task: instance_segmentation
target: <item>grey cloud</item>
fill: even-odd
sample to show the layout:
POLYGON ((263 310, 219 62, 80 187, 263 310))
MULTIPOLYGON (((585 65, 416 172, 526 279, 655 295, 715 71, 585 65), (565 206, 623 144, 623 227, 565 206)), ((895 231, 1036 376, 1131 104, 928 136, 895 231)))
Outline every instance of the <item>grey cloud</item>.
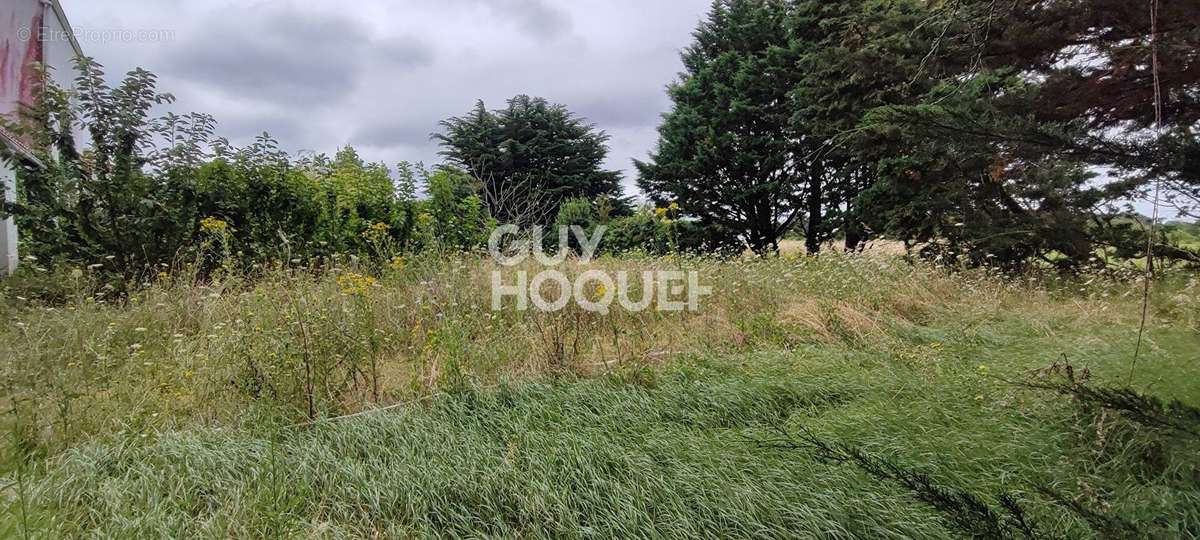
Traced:
POLYGON ((435 55, 433 49, 426 44, 412 37, 404 37, 379 42, 377 45, 381 58, 392 65, 403 69, 429 66, 433 64, 435 55))
POLYGON ((167 42, 94 44, 87 50, 116 74, 140 65, 160 74, 160 89, 180 97, 168 110, 210 112, 221 122, 216 132, 243 146, 264 130, 276 137, 284 150, 331 152, 353 143, 370 159, 393 163, 401 160, 439 162, 437 143, 428 139, 440 119, 466 113, 480 97, 493 109, 515 94, 538 95, 562 104, 612 135, 608 166, 626 171, 627 185, 633 176, 630 158, 643 158, 654 144, 659 115, 670 107, 663 87, 678 75, 680 49, 687 45, 697 22, 710 5, 710 0, 441 0, 363 0, 337 3, 308 0, 103 0, 61 0, 73 24, 83 28, 171 29, 175 38, 167 42))
POLYGON ((429 145, 431 140, 430 135, 438 129, 437 121, 418 122, 399 120, 394 121, 396 122, 372 125, 358 131, 351 137, 351 144, 384 148, 403 146, 422 146, 429 145))
POLYGON ((230 118, 215 118, 218 122, 217 134, 228 138, 234 141, 246 141, 266 132, 279 141, 299 142, 307 138, 305 126, 297 119, 291 116, 268 114, 259 115, 236 115, 230 118))
POLYGON ((497 11, 503 11, 513 16, 522 30, 530 34, 543 39, 553 39, 569 33, 571 28, 571 20, 568 14, 559 9, 548 6, 543 0, 505 0, 492 2, 493 9, 497 11))
POLYGON ((633 128, 657 125, 660 113, 670 108, 670 102, 665 93, 665 89, 656 91, 651 87, 642 92, 617 92, 580 101, 574 106, 573 110, 602 129, 610 130, 616 128, 633 128))
POLYGON ((174 76, 220 90, 229 97, 311 108, 332 105, 352 93, 376 51, 392 65, 404 68, 427 64, 432 61, 432 50, 416 39, 394 39, 376 46, 366 25, 347 16, 331 16, 288 10, 250 8, 235 14, 224 13, 211 17, 189 35, 189 41, 172 50, 163 65, 174 76))
POLYGON ((549 5, 545 0, 463 0, 467 2, 487 6, 495 16, 511 21, 524 33, 542 41, 549 41, 569 34, 572 28, 572 20, 569 14, 561 8, 549 5))

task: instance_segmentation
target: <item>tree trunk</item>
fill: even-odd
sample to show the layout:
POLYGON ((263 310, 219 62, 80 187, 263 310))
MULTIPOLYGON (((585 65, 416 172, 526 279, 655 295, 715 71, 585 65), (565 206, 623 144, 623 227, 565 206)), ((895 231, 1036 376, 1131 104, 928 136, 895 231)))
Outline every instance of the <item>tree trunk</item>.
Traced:
POLYGON ((866 233, 864 225, 858 214, 858 210, 854 204, 853 197, 847 204, 845 211, 842 215, 842 222, 841 227, 844 233, 844 252, 851 253, 857 252, 864 248, 863 244, 866 239, 866 233))
POLYGON ((805 236, 806 251, 812 256, 819 252, 822 238, 820 232, 823 220, 822 209, 823 189, 822 178, 820 174, 811 174, 808 183, 807 214, 807 224, 805 236))
POLYGON ((852 213, 849 213, 843 227, 845 238, 844 248, 846 252, 851 253, 859 251, 863 239, 862 229, 857 219, 854 218, 852 213))
POLYGON ((765 255, 778 251, 778 246, 777 241, 773 238, 773 234, 767 229, 756 229, 751 231, 748 240, 749 246, 754 253, 760 255, 765 255))

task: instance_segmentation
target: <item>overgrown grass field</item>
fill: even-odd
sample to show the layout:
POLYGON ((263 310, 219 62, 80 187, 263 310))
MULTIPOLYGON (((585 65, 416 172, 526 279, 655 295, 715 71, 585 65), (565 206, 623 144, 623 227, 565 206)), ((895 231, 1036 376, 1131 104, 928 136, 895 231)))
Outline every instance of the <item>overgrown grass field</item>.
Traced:
POLYGON ((1190 407, 1200 406, 1200 297, 1195 276, 1169 275, 1156 285, 1145 342, 1131 371, 1140 313, 1139 282, 1105 276, 1067 280, 945 270, 881 255, 737 260, 619 257, 598 259, 590 268, 696 270, 713 292, 695 313, 588 313, 573 307, 553 314, 491 308, 490 275, 497 267, 486 258, 464 255, 397 260, 379 267, 347 261, 325 268, 265 268, 256 276, 219 275, 201 285, 184 271, 148 277, 149 287, 122 302, 88 295, 87 272, 58 276, 54 289, 31 290, 14 278, 6 285, 0 345, 6 442, 1 531, 12 537, 379 537, 448 536, 929 538, 1036 534, 1040 537, 1200 537, 1200 443, 1188 431, 1190 407), (1064 389, 1121 387, 1131 380, 1133 388, 1174 405, 1175 430, 1114 406, 1097 406, 1064 389))

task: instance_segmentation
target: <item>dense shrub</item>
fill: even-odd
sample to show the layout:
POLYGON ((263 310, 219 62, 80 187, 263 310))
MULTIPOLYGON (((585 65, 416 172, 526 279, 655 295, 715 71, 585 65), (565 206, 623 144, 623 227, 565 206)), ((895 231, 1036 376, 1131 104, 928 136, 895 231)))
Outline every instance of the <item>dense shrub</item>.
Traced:
POLYGON ((674 252, 699 253, 722 255, 741 253, 745 248, 733 235, 724 233, 718 225, 704 224, 697 221, 678 218, 679 208, 673 204, 665 208, 646 207, 630 216, 620 217, 607 222, 608 228, 601 246, 602 250, 613 253, 640 251, 652 254, 664 254, 674 252))
POLYGON ((475 179, 461 170, 451 167, 440 167, 431 172, 423 172, 429 198, 419 204, 417 223, 418 244, 420 248, 457 251, 468 251, 485 244, 495 221, 490 218, 478 193, 479 187, 475 179))
POLYGON ((469 176, 451 169, 415 173, 412 166, 401 163, 396 179, 384 164, 366 162, 351 148, 340 149, 332 158, 321 154, 293 160, 265 133, 245 148, 234 148, 225 140, 212 137, 216 121, 204 114, 149 116, 153 106, 171 101, 170 95, 157 93, 155 76, 140 69, 130 73, 118 87, 108 87, 102 67, 88 59, 81 59, 76 90, 70 93, 47 83, 37 104, 25 111, 30 121, 14 128, 32 140, 37 162, 2 156, 19 164, 18 202, 3 210, 15 216, 22 235, 22 252, 45 271, 85 269, 97 277, 97 286, 123 292, 128 283, 144 282, 185 263, 203 275, 234 265, 241 271, 280 260, 302 260, 346 254, 382 262, 415 247, 435 245, 464 249, 476 245, 488 222, 469 176), (84 152, 74 147, 72 132, 81 130, 91 134, 91 144, 84 152), (415 183, 427 181, 430 201, 417 202, 415 183))

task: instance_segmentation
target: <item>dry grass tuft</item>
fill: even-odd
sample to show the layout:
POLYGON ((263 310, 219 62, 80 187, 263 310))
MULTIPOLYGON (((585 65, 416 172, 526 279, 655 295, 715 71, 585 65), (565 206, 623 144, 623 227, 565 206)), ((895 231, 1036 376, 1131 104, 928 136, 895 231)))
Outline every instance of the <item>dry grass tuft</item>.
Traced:
POLYGON ((845 340, 853 342, 862 342, 873 336, 881 334, 881 328, 872 315, 846 302, 834 302, 829 310, 829 324, 835 328, 837 333, 845 340))
POLYGON ((831 328, 827 325, 822 306, 816 299, 804 299, 788 305, 779 315, 779 321, 783 324, 800 328, 807 331, 809 337, 820 343, 834 343, 838 340, 831 328))
POLYGON ((802 329, 807 338, 820 343, 830 344, 835 343, 858 344, 882 333, 882 327, 878 320, 882 315, 845 301, 831 300, 806 299, 789 305, 780 312, 778 319, 782 324, 802 329))

